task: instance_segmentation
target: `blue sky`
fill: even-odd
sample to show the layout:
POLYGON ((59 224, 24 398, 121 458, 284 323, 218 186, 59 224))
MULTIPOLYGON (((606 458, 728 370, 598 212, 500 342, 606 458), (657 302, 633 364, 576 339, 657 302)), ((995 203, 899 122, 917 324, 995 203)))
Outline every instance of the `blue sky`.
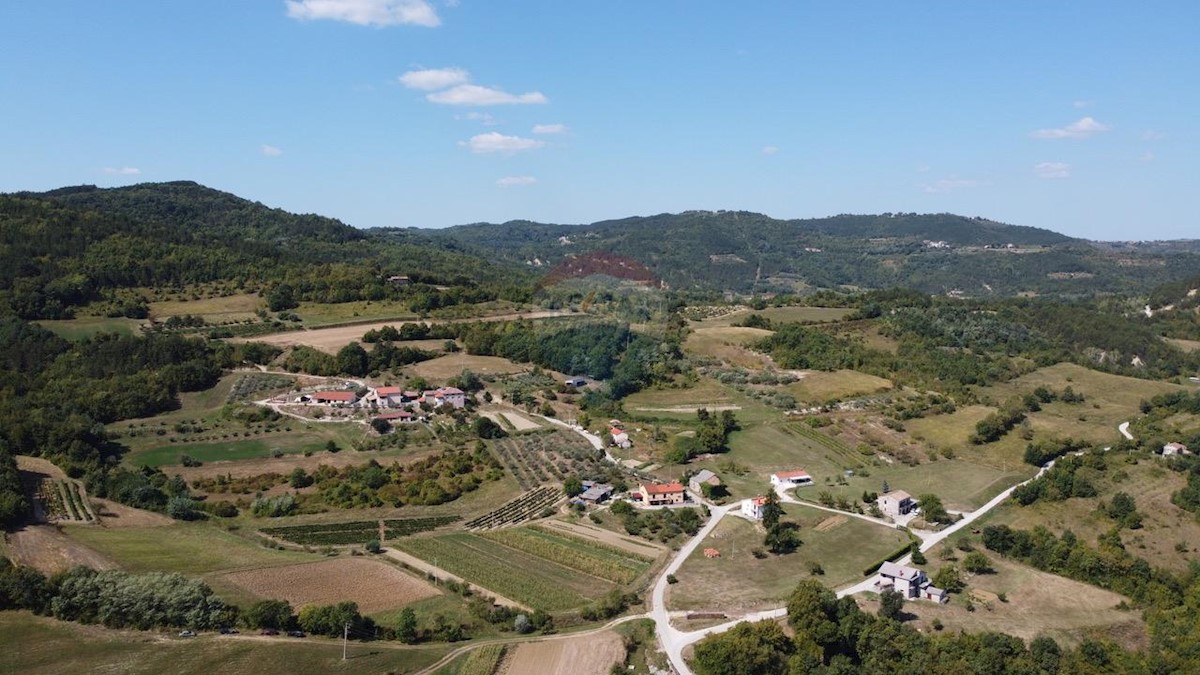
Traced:
POLYGON ((369 0, 29 1, 0 2, 0 191, 35 190, 86 183, 108 186, 186 178, 288 210, 334 216, 356 226, 440 226, 514 219, 572 223, 694 209, 745 209, 784 218, 879 212, 954 212, 1104 239, 1200 237, 1197 193, 1200 159, 1196 122, 1200 101, 1200 3, 1188 1, 820 2, 369 0))

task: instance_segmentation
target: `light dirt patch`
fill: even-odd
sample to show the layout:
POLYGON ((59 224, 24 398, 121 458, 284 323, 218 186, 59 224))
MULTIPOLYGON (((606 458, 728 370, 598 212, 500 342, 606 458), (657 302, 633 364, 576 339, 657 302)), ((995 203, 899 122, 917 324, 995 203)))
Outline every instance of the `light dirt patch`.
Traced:
POLYGON ((440 593, 435 587, 380 561, 358 557, 348 557, 294 565, 240 571, 223 574, 219 578, 259 597, 286 600, 296 609, 311 604, 333 604, 345 601, 356 602, 364 615, 396 608, 440 593))
POLYGON ((639 542, 623 536, 609 530, 580 523, 572 523, 556 520, 547 520, 539 523, 540 526, 561 531, 567 534, 582 537, 615 547, 637 555, 657 557, 663 553, 664 548, 649 542, 639 542))
POLYGON ((822 521, 812 529, 819 532, 827 532, 847 523, 847 517, 838 515, 827 518, 822 521))
POLYGON ((654 412, 677 413, 685 414, 690 413, 696 413, 699 409, 704 409, 710 412, 731 411, 741 410, 741 406, 733 404, 701 404, 690 406, 656 407, 642 407, 634 408, 634 410, 644 412, 654 412))
POLYGON ((598 634, 558 640, 524 643, 517 647, 510 656, 506 656, 501 672, 505 675, 605 675, 610 672, 613 665, 622 662, 625 656, 624 643, 619 635, 610 631, 598 634))
POLYGON ((102 527, 145 527, 164 526, 174 524, 174 520, 164 515, 123 505, 106 499, 92 498, 90 500, 95 508, 98 521, 102 527))
POLYGON ((502 412, 501 414, 507 419, 518 432, 538 429, 542 426, 518 413, 510 412, 502 412))
POLYGON ((992 592, 981 589, 973 589, 968 592, 975 601, 985 603, 998 602, 999 598, 997 594, 992 592))
MULTIPOLYGON (((255 341, 285 347, 304 345, 332 354, 350 342, 361 340, 362 335, 371 330, 378 330, 386 326, 398 327, 410 323, 430 324, 428 321, 399 321, 393 320, 371 323, 287 332, 248 338, 233 338, 231 342, 255 341)), ((542 319, 569 315, 569 312, 545 311, 520 314, 507 314, 477 318, 445 321, 444 323, 460 323, 470 321, 501 321, 521 319, 542 319)))
POLYGON ((62 480, 67 478, 65 473, 58 467, 50 461, 40 458, 29 456, 18 455, 14 457, 19 471, 33 473, 43 474, 51 479, 58 480, 62 480))
POLYGON ((52 525, 29 525, 5 535, 6 542, 10 557, 16 562, 36 569, 47 575, 67 570, 75 566, 81 565, 97 569, 113 569, 118 567, 115 561, 69 538, 52 525))

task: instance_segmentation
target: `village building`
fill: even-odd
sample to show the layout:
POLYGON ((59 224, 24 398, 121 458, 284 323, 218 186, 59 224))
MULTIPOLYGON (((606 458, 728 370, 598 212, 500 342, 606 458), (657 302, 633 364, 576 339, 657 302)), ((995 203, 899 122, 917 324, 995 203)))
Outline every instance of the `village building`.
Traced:
POLYGON ((427 390, 422 392, 417 402, 427 404, 436 408, 443 405, 448 405, 454 408, 460 409, 466 406, 466 399, 465 392, 455 387, 445 387, 434 390, 427 390))
POLYGON ((578 388, 583 387, 587 385, 587 380, 583 378, 579 377, 575 377, 564 380, 564 384, 569 387, 578 388))
POLYGON ((773 473, 770 477, 771 484, 777 486, 783 485, 788 487, 797 486, 809 486, 813 484, 813 480, 809 474, 803 470, 792 470, 773 473))
POLYGON ((712 487, 720 486, 722 483, 720 478, 713 472, 707 469, 703 469, 692 476, 689 480, 689 487, 693 492, 703 494, 703 485, 708 485, 712 487))
POLYGON ((399 407, 403 405, 403 393, 401 387, 389 386, 379 387, 374 390, 374 398, 380 407, 399 407))
POLYGON ((686 493, 683 485, 677 482, 662 484, 641 484, 637 493, 644 506, 656 506, 685 503, 686 493))
POLYGON ((629 448, 633 445, 627 433, 621 429, 615 426, 610 429, 610 434, 614 445, 621 448, 629 448))
POLYGON ((408 276, 398 275, 394 275, 388 277, 387 281, 393 285, 400 286, 405 286, 411 284, 411 280, 408 276))
POLYGON ((590 481, 581 481, 585 491, 576 498, 580 501, 591 504, 597 504, 602 503, 608 500, 614 491, 614 487, 609 484, 590 481))
POLYGON ((311 399, 315 403, 335 405, 352 405, 358 401, 359 397, 357 393, 352 391, 322 391, 312 394, 311 399))
POLYGON ((417 421, 416 416, 412 412, 405 410, 394 411, 383 413, 377 416, 376 418, 390 422, 409 423, 417 421))
POLYGON ((921 599, 944 603, 949 599, 946 591, 932 586, 924 571, 888 561, 883 563, 879 569, 877 578, 874 585, 880 591, 891 589, 901 594, 907 599, 921 599))
POLYGON ((876 503, 885 515, 895 517, 905 515, 913 511, 917 508, 917 502, 905 491, 897 490, 879 496, 876 503))
POLYGON ((767 502, 767 498, 763 496, 753 498, 744 500, 741 505, 741 512, 743 516, 756 520, 762 520, 763 516, 763 509, 767 502))
POLYGON ((1191 454, 1187 446, 1181 443, 1175 442, 1171 442, 1164 445, 1162 449, 1162 456, 1185 455, 1191 454))

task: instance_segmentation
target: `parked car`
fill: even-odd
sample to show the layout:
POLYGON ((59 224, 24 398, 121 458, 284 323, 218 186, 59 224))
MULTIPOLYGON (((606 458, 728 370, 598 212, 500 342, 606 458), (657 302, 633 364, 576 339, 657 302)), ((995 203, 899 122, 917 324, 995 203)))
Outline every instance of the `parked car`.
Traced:
POLYGON ((302 631, 298 630, 288 631, 288 636, 296 638, 305 638, 306 634, 302 631))
POLYGON ((191 630, 184 630, 179 633, 179 637, 186 638, 190 638, 197 636, 195 632, 191 630))
POLYGON ((236 629, 231 627, 222 627, 219 632, 223 635, 238 634, 240 632, 236 629))
POLYGON ((263 629, 260 633, 260 635, 269 636, 276 636, 280 634, 278 630, 270 628, 266 628, 268 629, 263 629))

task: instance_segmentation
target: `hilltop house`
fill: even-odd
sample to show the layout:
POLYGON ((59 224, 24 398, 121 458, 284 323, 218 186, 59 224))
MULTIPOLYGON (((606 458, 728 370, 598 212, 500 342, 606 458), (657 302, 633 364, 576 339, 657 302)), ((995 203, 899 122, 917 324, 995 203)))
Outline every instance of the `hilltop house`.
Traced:
POLYGON ((641 484, 637 493, 644 506, 657 506, 684 503, 686 498, 684 486, 677 482, 662 484, 641 484))
POLYGON ((876 503, 885 515, 894 517, 908 514, 917 508, 917 503, 907 492, 897 490, 879 496, 876 503))
POLYGON ((742 515, 755 520, 762 520, 763 516, 763 509, 768 499, 764 496, 760 496, 753 498, 744 500, 741 505, 741 511, 742 515))
POLYGON ((771 484, 775 486, 783 485, 787 487, 800 486, 809 486, 813 484, 813 479, 805 470, 799 470, 784 471, 773 473, 770 477, 771 484))
POLYGON ((720 478, 714 473, 707 469, 703 469, 691 477, 689 481, 689 489, 698 494, 703 494, 703 486, 707 485, 715 487, 722 484, 720 478))
POLYGON ((358 393, 352 391, 321 391, 313 394, 311 398, 313 402, 323 404, 328 404, 337 406, 354 405, 359 399, 358 393))
POLYGON ((949 598, 946 591, 932 586, 924 571, 914 568, 887 561, 880 566, 878 576, 874 585, 879 591, 891 589, 900 593, 907 599, 923 599, 943 603, 947 602, 949 598))
POLYGON ((1162 449, 1162 456, 1185 455, 1191 454, 1187 446, 1181 443, 1175 442, 1171 442, 1164 445, 1162 449))

